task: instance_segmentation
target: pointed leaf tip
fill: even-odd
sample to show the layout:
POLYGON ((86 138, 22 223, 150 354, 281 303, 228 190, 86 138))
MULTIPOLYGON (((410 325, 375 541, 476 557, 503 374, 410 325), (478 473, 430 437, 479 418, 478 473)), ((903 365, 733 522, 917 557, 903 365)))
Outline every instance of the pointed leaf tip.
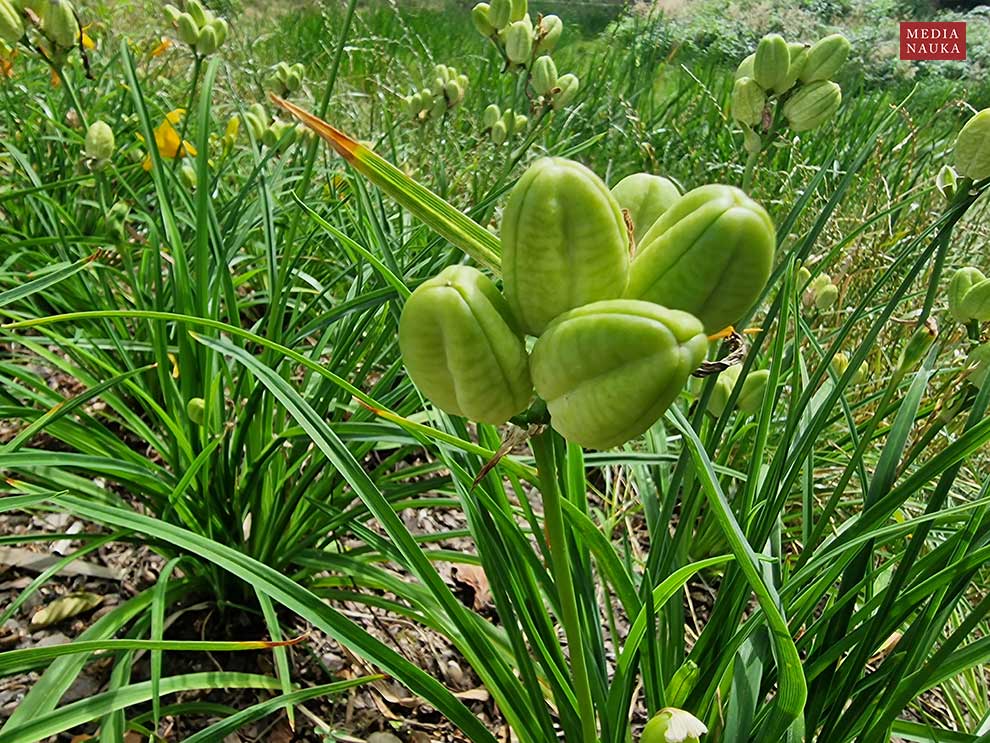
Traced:
POLYGON ((337 153, 350 162, 356 161, 359 151, 364 148, 360 143, 354 140, 322 119, 293 103, 282 98, 274 93, 270 93, 271 101, 303 123, 331 145, 337 153))

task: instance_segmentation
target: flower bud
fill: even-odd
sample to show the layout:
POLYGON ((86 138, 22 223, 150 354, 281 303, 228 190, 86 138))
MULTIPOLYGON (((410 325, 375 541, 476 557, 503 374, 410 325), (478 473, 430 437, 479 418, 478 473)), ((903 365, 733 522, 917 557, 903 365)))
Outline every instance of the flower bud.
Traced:
POLYGON ((606 300, 580 306, 556 318, 541 335, 532 350, 530 367, 536 392, 546 401, 553 428, 571 442, 594 449, 612 448, 640 435, 655 423, 682 391, 690 375, 704 358, 708 344, 699 321, 687 313, 636 300, 606 300))
POLYGON ((924 325, 915 330, 911 337, 901 350, 896 368, 897 373, 905 373, 921 362, 925 355, 933 344, 937 334, 937 329, 933 321, 929 319, 929 324, 924 325))
POLYGON ((190 399, 187 404, 186 410, 188 419, 197 425, 202 425, 205 418, 205 403, 204 398, 196 397, 190 399))
POLYGON ((774 225, 766 211, 741 190, 730 186, 713 184, 692 190, 680 198, 653 224, 644 237, 632 264, 625 296, 650 301, 664 306, 689 312, 699 318, 710 334, 738 321, 760 296, 770 275, 776 244, 774 225))
POLYGON ((817 127, 829 119, 838 109, 841 103, 841 89, 836 83, 829 81, 817 81, 801 87, 784 105, 783 112, 788 121, 790 127, 796 132, 806 131, 817 127))
POLYGON ((544 55, 537 58, 532 67, 532 82, 533 88, 537 95, 544 96, 549 94, 557 85, 558 76, 556 66, 552 59, 549 55, 544 55))
POLYGON ((669 704, 676 705, 684 703, 696 685, 700 677, 700 668, 694 661, 685 660, 678 668, 670 680, 664 692, 664 696, 669 704))
POLYGON ((217 34, 215 28, 211 25, 206 25, 201 30, 196 45, 196 52, 204 56, 209 55, 215 52, 219 46, 217 34))
POLYGON ((790 53, 786 41, 778 34, 768 34, 760 40, 755 56, 753 70, 753 77, 763 89, 777 91, 779 86, 787 79, 790 62, 790 53))
POLYGON ((936 177, 935 182, 936 188, 947 202, 953 201, 957 192, 958 180, 956 172, 950 165, 944 165, 940 170, 936 177))
POLYGON ((523 329, 533 335, 540 335, 549 322, 569 309, 600 300, 620 297, 627 282, 629 250, 626 228, 619 206, 601 179, 585 166, 563 158, 541 158, 526 171, 513 189, 503 215, 501 232, 504 293, 523 329))
POLYGON ((189 13, 182 13, 178 18, 176 26, 180 40, 191 47, 195 47, 199 38, 199 28, 192 17, 189 13))
POLYGON ((990 108, 986 108, 974 115, 965 125, 958 135, 955 145, 955 165, 959 174, 974 180, 979 180, 990 177, 990 108))
POLYGON ((186 0, 186 9, 193 19, 198 27, 201 27, 207 25, 208 19, 204 8, 199 0, 186 0))
POLYGON ((552 95, 552 106, 554 110, 559 110, 569 105, 576 98, 579 88, 579 80, 577 76, 571 73, 567 73, 558 78, 557 87, 552 95))
POLYGON ((483 113, 482 119, 483 125, 487 128, 492 128, 501 116, 501 112, 499 106, 493 103, 488 106, 483 113))
POLYGON ((488 19, 490 23, 496 30, 500 30, 508 26, 511 21, 512 9, 512 4, 511 0, 491 0, 488 15, 488 19))
POLYGON ((505 39, 505 50, 507 58, 513 63, 522 64, 529 60, 533 47, 533 39, 531 30, 524 21, 516 21, 510 26, 505 39))
POLYGON ((401 314, 399 326, 399 345, 406 368, 419 390, 438 407, 449 413, 485 423, 501 424, 526 408, 533 394, 525 345, 508 306, 493 282, 476 269, 465 266, 452 266, 418 287, 406 301, 401 314))
POLYGON ((9 0, 0 0, 0 39, 11 44, 16 44, 24 35, 25 31, 25 27, 22 15, 9 0))
POLYGON ((50 0, 43 18, 42 29, 45 35, 58 47, 62 49, 72 49, 76 44, 79 37, 79 27, 72 4, 67 0, 50 0))
POLYGON ((115 139, 113 131, 107 123, 97 120, 88 127, 85 139, 85 151, 87 156, 95 160, 107 160, 112 156, 115 149, 115 139))
POLYGON ((830 80, 846 61, 851 49, 850 41, 840 34, 832 34, 821 39, 811 46, 807 53, 807 58, 799 77, 802 83, 830 80))
POLYGON ((472 21, 475 27, 481 35, 487 38, 492 36, 496 30, 489 20, 489 4, 482 2, 475 5, 471 14, 472 21))
POLYGON ((951 277, 948 290, 948 307, 951 315, 957 322, 967 323, 973 319, 964 308, 964 301, 969 291, 976 285, 986 281, 985 275, 975 267, 963 267, 956 270, 951 277))
POLYGON ((755 126, 762 122, 766 99, 765 93, 759 84, 751 78, 745 77, 736 80, 733 87, 731 99, 731 115, 737 121, 748 126, 755 126))
POLYGON ((186 187, 191 190, 195 189, 198 181, 195 167, 186 161, 179 169, 179 174, 180 178, 186 187))
POLYGON ((680 193, 676 185, 666 178, 646 173, 638 173, 625 177, 610 190, 620 207, 628 213, 633 224, 635 241, 638 245, 649 229, 659 218, 666 211, 680 198, 680 193))
POLYGON ((543 17, 540 22, 537 32, 537 39, 535 47, 535 53, 551 52, 555 49, 563 30, 563 24, 560 18, 555 15, 551 14, 543 17))
POLYGON ((676 708, 668 707, 659 711, 647 724, 640 739, 639 743, 698 743, 701 736, 707 734, 707 727, 691 713, 676 708))

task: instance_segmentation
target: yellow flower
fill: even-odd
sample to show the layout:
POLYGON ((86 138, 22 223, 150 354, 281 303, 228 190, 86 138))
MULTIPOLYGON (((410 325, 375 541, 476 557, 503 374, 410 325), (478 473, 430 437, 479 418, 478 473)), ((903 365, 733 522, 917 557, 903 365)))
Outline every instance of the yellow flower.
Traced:
MULTIPOLYGON (((154 134, 156 146, 161 157, 168 159, 182 158, 187 155, 195 157, 197 153, 195 148, 190 142, 181 140, 179 133, 174 126, 179 124, 185 114, 185 109, 175 109, 167 114, 164 121, 155 130, 154 134)), ((152 159, 149 152, 142 165, 147 172, 152 166, 152 159)), ((144 141, 142 136, 138 134, 139 140, 144 141)))
POLYGON ((92 27, 92 22, 82 27, 80 34, 81 34, 80 38, 82 46, 86 49, 91 50, 95 49, 96 45, 92 38, 87 33, 88 29, 92 27))
POLYGON ((151 52, 151 57, 158 57, 162 55, 171 48, 173 41, 167 37, 162 37, 160 42, 151 52))

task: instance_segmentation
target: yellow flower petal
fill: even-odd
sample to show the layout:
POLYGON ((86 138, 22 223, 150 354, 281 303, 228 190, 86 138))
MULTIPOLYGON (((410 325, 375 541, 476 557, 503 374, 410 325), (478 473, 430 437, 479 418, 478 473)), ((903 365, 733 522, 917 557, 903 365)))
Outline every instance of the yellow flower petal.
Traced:
POLYGON ((172 42, 170 38, 166 37, 162 37, 161 41, 151 53, 151 57, 159 57, 171 48, 172 42))

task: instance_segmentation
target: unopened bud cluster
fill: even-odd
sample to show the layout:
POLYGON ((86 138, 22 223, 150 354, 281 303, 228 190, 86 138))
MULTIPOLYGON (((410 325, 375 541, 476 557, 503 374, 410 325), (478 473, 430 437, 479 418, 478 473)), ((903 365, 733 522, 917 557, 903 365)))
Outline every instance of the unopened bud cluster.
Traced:
POLYGON ((737 69, 731 99, 731 113, 734 120, 743 126, 746 135, 745 146, 752 153, 763 147, 758 134, 771 128, 774 118, 774 105, 779 102, 788 127, 795 132, 807 131, 822 125, 835 114, 841 103, 841 87, 831 79, 845 63, 851 49, 849 41, 839 33, 826 36, 810 46, 800 43, 788 43, 780 34, 769 34, 761 39, 755 53, 745 58, 737 69))
POLYGON ((199 0, 185 0, 185 12, 170 4, 165 5, 165 10, 180 40, 191 48, 198 56, 207 56, 215 52, 226 40, 229 30, 227 21, 206 10, 199 0))
POLYGON ((418 92, 403 98, 406 116, 413 121, 423 123, 431 119, 441 119, 449 109, 453 109, 463 101, 469 82, 468 77, 450 65, 438 64, 434 69, 435 75, 432 86, 424 88, 418 92))

